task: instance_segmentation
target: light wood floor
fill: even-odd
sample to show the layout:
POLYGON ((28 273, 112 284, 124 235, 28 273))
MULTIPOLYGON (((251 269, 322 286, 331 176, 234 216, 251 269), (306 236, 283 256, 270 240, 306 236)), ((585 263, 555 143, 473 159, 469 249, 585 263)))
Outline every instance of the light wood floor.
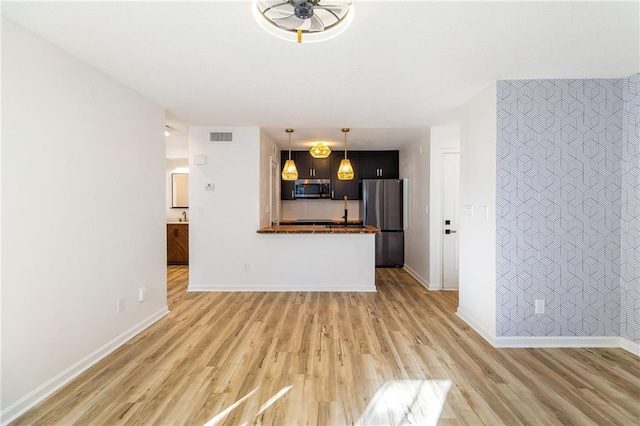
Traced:
POLYGON ((44 425, 156 425, 251 424, 299 425, 396 424, 435 424, 544 425, 557 424, 638 425, 640 417, 640 359, 620 349, 493 349, 455 315, 458 295, 454 292, 428 292, 401 269, 377 269, 376 274, 378 293, 185 293, 189 267, 173 266, 169 268, 169 305, 171 313, 16 421, 15 425, 33 424, 44 425))

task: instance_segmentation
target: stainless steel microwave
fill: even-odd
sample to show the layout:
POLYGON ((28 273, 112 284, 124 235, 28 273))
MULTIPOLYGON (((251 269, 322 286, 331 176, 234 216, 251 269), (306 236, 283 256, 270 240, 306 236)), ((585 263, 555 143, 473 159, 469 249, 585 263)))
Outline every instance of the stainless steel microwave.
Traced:
POLYGON ((295 198, 331 198, 331 186, 330 179, 299 179, 295 181, 295 198))

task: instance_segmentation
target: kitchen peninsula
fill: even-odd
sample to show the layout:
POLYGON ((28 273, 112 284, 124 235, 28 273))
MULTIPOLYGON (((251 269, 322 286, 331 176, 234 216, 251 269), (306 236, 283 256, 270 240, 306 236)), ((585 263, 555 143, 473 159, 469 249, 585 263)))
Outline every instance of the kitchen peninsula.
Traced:
MULTIPOLYGON (((195 155, 206 155, 206 164, 190 166, 190 228, 189 291, 322 292, 376 292, 375 245, 376 233, 364 232, 362 228, 316 228, 310 233, 259 232, 266 231, 273 217, 291 221, 318 219, 322 222, 338 220, 344 213, 343 195, 337 200, 326 199, 312 200, 282 200, 277 187, 281 170, 279 148, 258 127, 189 127, 189 150, 195 155), (211 132, 233 132, 233 143, 210 143, 211 132), (276 216, 271 208, 281 202, 276 216)), ((355 193, 353 199, 349 196, 349 221, 360 221, 360 211, 355 193)))
POLYGON ((381 232, 373 226, 333 224, 331 225, 279 225, 263 227, 257 231, 263 241, 268 244, 273 253, 281 253, 284 257, 286 271, 283 271, 283 276, 298 271, 300 286, 297 291, 326 291, 375 292, 375 234, 381 232), (307 283, 308 287, 301 283, 307 283))

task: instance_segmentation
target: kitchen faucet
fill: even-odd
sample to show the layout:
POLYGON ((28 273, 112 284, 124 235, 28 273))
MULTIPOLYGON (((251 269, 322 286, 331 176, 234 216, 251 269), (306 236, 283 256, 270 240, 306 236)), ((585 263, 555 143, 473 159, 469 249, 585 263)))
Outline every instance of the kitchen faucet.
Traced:
POLYGON ((182 220, 183 222, 187 222, 187 216, 185 211, 183 211, 182 214, 182 220))
POLYGON ((343 215, 344 220, 344 224, 345 228, 347 227, 348 219, 348 198, 345 194, 344 199, 344 217, 343 215))

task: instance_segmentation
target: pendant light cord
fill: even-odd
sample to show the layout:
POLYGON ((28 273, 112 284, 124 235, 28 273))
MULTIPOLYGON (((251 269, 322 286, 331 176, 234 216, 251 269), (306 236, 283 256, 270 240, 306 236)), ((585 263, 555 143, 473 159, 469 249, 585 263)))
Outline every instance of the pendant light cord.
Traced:
POLYGON ((343 158, 347 159, 347 131, 348 133, 350 129, 348 128, 342 128, 342 132, 344 133, 345 147, 345 157, 343 158))
POLYGON ((291 160, 291 133, 295 130, 291 128, 288 128, 284 130, 288 133, 288 146, 289 154, 288 159, 291 160))

